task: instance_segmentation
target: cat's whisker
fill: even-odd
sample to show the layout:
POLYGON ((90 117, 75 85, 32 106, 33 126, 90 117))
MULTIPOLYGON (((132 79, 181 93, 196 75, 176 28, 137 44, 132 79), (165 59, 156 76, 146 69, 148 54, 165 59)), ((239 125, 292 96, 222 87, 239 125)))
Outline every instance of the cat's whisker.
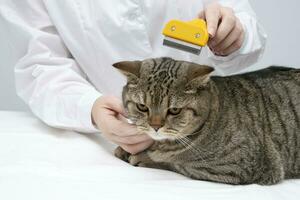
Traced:
POLYGON ((203 153, 203 152, 195 147, 194 147, 192 142, 192 145, 190 140, 189 143, 186 139, 188 138, 181 138, 179 137, 177 138, 179 142, 185 146, 191 148, 191 150, 195 152, 196 154, 197 152, 197 154, 204 163, 206 163, 205 159, 200 155, 203 153))
POLYGON ((201 153, 201 151, 196 148, 190 143, 186 141, 182 138, 178 139, 184 143, 193 150, 197 152, 197 153, 201 153))
POLYGON ((201 157, 202 156, 198 154, 201 154, 202 152, 195 148, 190 144, 183 139, 184 138, 177 137, 177 139, 180 143, 186 147, 191 149, 193 151, 199 155, 200 159, 205 162, 205 160, 201 157))
POLYGON ((206 163, 205 159, 200 155, 202 152, 200 152, 196 149, 194 148, 189 144, 182 140, 179 140, 183 145, 190 148, 193 152, 197 153, 197 154, 204 163, 206 163))
POLYGON ((203 159, 201 160, 205 160, 205 158, 201 156, 201 155, 203 155, 203 154, 206 155, 210 155, 214 153, 206 149, 205 150, 199 147, 198 146, 197 148, 191 140, 186 140, 189 141, 192 147, 193 148, 199 152, 199 154, 201 153, 200 157, 203 159))
POLYGON ((170 130, 165 130, 167 131, 163 131, 165 132, 163 133, 172 134, 176 136, 178 132, 170 130))
POLYGON ((184 140, 192 145, 193 145, 193 147, 197 149, 203 153, 203 152, 207 152, 211 154, 213 152, 206 150, 204 150, 199 147, 196 147, 196 146, 191 139, 190 139, 186 137, 185 139, 184 137, 184 140))

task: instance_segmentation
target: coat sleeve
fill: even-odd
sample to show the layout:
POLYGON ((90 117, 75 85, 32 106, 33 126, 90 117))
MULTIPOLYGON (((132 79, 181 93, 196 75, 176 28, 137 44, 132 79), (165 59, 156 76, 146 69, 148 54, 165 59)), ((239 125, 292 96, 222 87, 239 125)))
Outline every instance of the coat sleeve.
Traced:
MULTIPOLYGON (((256 15, 249 3, 248 0, 217 0, 222 6, 229 7, 233 9, 236 15, 241 22, 243 26, 245 33, 245 39, 243 44, 241 48, 235 52, 228 56, 224 57, 219 56, 215 56, 212 52, 208 50, 208 55, 210 64, 216 67, 219 72, 224 75, 236 73, 243 70, 258 61, 264 51, 266 43, 267 36, 263 28, 257 20, 256 15)), ((208 4, 212 2, 211 0, 206 0, 204 4, 208 4)))
POLYGON ((15 80, 17 93, 28 105, 34 114, 47 124, 53 127, 55 127, 83 132, 94 132, 98 131, 93 125, 91 119, 91 110, 94 102, 101 95, 86 79, 84 74, 77 63, 70 54, 53 25, 41 0, 4 0, 0 2, 0 28, 4 31, 13 49, 15 68, 15 80))

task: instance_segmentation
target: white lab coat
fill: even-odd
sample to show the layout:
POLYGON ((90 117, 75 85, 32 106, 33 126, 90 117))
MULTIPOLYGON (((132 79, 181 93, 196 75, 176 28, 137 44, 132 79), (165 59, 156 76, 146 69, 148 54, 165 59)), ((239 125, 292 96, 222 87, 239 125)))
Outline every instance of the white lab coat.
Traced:
POLYGON ((50 126, 86 132, 97 131, 91 123, 91 108, 96 99, 103 94, 111 94, 119 96, 126 79, 116 70, 111 65, 115 62, 123 60, 140 60, 145 58, 167 56, 175 58, 214 66, 218 75, 226 75, 235 73, 257 61, 263 51, 265 45, 266 35, 256 20, 255 14, 252 10, 247 0, 223 0, 218 2, 233 9, 243 25, 246 33, 245 41, 241 49, 227 57, 216 57, 208 49, 202 50, 201 56, 197 56, 162 46, 163 37, 161 33, 163 27, 166 22, 172 19, 190 20, 197 17, 197 15, 203 8, 204 1, 198 0, 170 0, 166 1, 160 0, 75 0, 1 0, 0 5, 0 28, 7 33, 7 37, 13 48, 16 59, 15 76, 17 93, 29 106, 34 114, 50 126))

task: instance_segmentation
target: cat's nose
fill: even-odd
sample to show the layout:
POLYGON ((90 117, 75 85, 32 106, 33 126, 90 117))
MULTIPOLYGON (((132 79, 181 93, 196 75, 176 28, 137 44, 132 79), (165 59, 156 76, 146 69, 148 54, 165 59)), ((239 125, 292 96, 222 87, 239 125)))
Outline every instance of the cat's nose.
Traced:
POLYGON ((160 125, 151 125, 154 130, 157 131, 163 126, 160 125))
POLYGON ((163 126, 164 122, 164 120, 157 114, 150 116, 149 121, 150 126, 156 131, 157 131, 163 126))

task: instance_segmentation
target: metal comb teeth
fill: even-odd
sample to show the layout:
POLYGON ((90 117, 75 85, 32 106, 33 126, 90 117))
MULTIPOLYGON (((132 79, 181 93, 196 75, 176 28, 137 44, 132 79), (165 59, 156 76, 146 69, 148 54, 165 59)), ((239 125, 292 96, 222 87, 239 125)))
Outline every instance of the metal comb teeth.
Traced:
POLYGON ((185 51, 196 55, 200 55, 202 48, 201 46, 196 45, 179 40, 169 37, 166 36, 163 41, 163 45, 171 47, 177 49, 185 51))

